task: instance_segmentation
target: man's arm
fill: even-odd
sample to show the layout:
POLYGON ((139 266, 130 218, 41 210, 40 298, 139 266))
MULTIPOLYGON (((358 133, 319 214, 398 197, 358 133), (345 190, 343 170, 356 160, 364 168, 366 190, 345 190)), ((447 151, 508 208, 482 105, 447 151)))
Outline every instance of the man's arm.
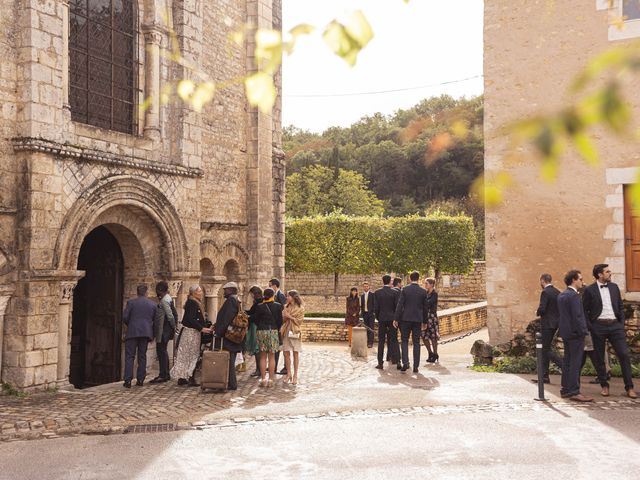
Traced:
POLYGON ((586 335, 588 332, 584 311, 580 301, 580 297, 576 294, 571 300, 571 313, 572 319, 575 323, 573 326, 575 332, 581 334, 586 335))
POLYGON ((169 303, 163 300, 161 300, 160 304, 165 315, 170 324, 175 328, 176 323, 176 319, 174 317, 171 307, 169 303))
POLYGON ((125 308, 123 315, 123 323, 128 326, 130 318, 131 308, 131 301, 128 301, 125 308))
POLYGON ((398 322, 402 319, 402 316, 404 308, 404 293, 405 292, 401 291, 398 300, 395 311, 394 320, 394 326, 398 327, 397 326, 398 322))
POLYGON ((540 296, 540 301, 539 306, 535 314, 539 317, 543 317, 547 308, 549 300, 549 295, 547 295, 547 293, 545 289, 543 289, 540 296))
POLYGON ((593 300, 590 288, 586 288, 582 296, 582 304, 584 315, 589 322, 591 321, 591 312, 593 308, 593 300))

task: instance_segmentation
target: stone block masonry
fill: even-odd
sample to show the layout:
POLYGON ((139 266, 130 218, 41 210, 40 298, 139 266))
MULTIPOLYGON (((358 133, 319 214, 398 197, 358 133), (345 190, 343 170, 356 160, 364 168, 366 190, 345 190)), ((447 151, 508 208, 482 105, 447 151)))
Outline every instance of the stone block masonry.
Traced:
MULTIPOLYGON (((441 335, 452 335, 476 329, 486 325, 487 312, 487 302, 479 302, 465 306, 442 310, 439 312, 440 330, 441 335)), ((302 328, 302 335, 303 341, 316 342, 347 342, 347 328, 344 323, 344 319, 324 318, 305 318, 302 328)), ((376 325, 375 341, 377 342, 377 327, 376 325)))

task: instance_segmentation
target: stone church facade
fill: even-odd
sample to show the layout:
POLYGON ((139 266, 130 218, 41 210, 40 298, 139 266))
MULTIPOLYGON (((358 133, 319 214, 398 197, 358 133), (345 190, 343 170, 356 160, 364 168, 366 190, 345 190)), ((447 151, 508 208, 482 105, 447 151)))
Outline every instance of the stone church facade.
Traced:
MULTIPOLYGON (((600 156, 600 164, 589 167, 570 147, 563 156, 557 179, 551 183, 541 180, 539 162, 515 160, 509 140, 502 128, 510 123, 539 114, 556 112, 577 98, 569 93, 572 82, 594 56, 609 49, 640 38, 640 5, 634 0, 563 0, 515 2, 507 0, 485 0, 485 175, 489 178, 503 171, 512 177, 514 184, 505 190, 503 204, 486 214, 486 236, 488 323, 492 343, 507 341, 515 334, 523 332, 528 322, 534 319, 539 297, 539 278, 542 273, 552 273, 556 287, 564 289, 563 276, 569 269, 580 269, 586 281, 593 281, 591 271, 594 264, 608 262, 628 304, 640 299, 640 212, 634 211, 629 200, 629 187, 638 179, 640 155, 638 143, 615 135, 604 128, 597 130, 593 138, 600 156), (609 20, 625 17, 623 26, 609 20)), ((640 92, 637 87, 640 77, 635 73, 619 79, 636 121, 640 112, 640 92)), ((628 323, 630 331, 637 331, 638 321, 635 315, 628 323)))
MULTIPOLYGON (((251 43, 242 48, 227 41, 237 27, 246 24, 281 29, 281 0, 0 0, 0 98, 0 380, 25 390, 72 384, 81 387, 120 380, 123 354, 121 316, 124 302, 135 295, 136 285, 166 279, 180 307, 192 283, 204 286, 209 314, 216 314, 221 284, 234 279, 244 288, 253 281, 264 285, 271 276, 284 276, 284 157, 281 147, 280 95, 270 116, 247 105, 241 83, 219 91, 200 114, 178 100, 160 102, 164 86, 191 75, 189 71, 162 54, 174 35, 184 58, 218 82, 241 77, 255 69, 251 43), (151 98, 151 106, 139 113, 137 104, 151 98)), ((280 93, 280 77, 275 79, 280 93)))

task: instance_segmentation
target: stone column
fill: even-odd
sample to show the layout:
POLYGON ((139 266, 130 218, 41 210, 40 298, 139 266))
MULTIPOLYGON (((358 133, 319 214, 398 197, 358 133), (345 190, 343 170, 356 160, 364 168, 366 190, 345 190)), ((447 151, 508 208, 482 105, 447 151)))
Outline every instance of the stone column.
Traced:
POLYGON ((57 371, 57 380, 59 384, 68 382, 70 355, 70 343, 71 339, 70 332, 71 327, 70 316, 72 308, 73 296, 73 290, 78 282, 62 282, 60 285, 60 302, 58 308, 58 348, 57 371))
POLYGON ((219 307, 218 300, 218 292, 222 284, 216 283, 218 284, 208 284, 204 285, 205 290, 206 294, 205 293, 206 309, 208 318, 213 324, 215 321, 219 307))
POLYGON ((14 287, 7 285, 0 285, 0 381, 2 378, 3 352, 3 348, 4 322, 6 308, 12 295, 14 291, 14 287))
POLYGON ((142 27, 144 33, 145 47, 145 82, 144 99, 146 106, 144 121, 144 136, 153 140, 160 140, 160 134, 160 51, 163 35, 160 29, 156 25, 142 27))

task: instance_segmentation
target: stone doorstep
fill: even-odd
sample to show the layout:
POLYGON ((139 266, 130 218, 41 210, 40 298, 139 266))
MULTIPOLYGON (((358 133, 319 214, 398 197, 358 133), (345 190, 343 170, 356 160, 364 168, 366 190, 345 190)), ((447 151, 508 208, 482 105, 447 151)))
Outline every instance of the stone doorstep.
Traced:
POLYGON ((314 420, 348 418, 374 416, 439 415, 491 412, 539 411, 547 408, 545 403, 564 410, 634 410, 640 408, 640 400, 621 399, 619 400, 607 400, 584 404, 577 404, 566 400, 548 401, 544 403, 531 402, 525 403, 496 403, 477 405, 470 404, 456 405, 434 405, 393 408, 368 409, 316 412, 304 414, 276 415, 249 417, 237 417, 226 419, 198 420, 189 422, 177 422, 145 424, 117 425, 94 425, 46 429, 38 426, 44 422, 32 421, 30 425, 36 425, 36 429, 28 429, 29 422, 16 422, 13 428, 5 428, 8 424, 3 424, 0 441, 30 440, 44 438, 48 439, 81 435, 110 435, 130 433, 156 433, 181 430, 199 430, 211 428, 228 428, 267 422, 272 423, 287 423, 314 420))

